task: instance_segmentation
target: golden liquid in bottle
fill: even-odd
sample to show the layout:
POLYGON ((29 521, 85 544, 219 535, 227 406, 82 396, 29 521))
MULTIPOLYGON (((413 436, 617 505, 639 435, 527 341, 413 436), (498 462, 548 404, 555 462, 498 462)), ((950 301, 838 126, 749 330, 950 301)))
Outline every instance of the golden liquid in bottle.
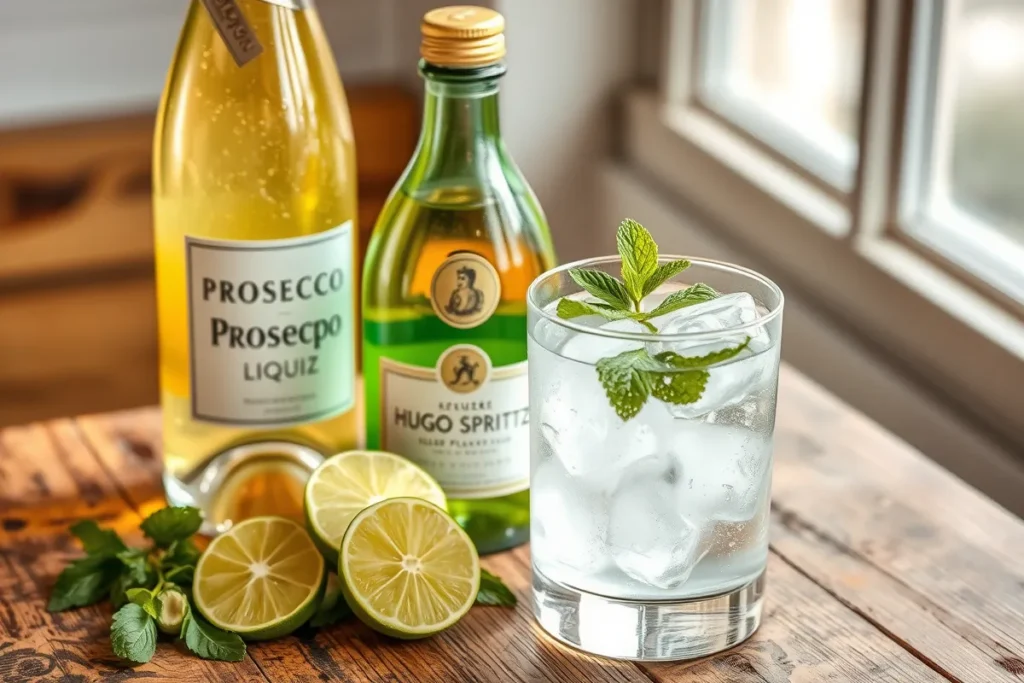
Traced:
MULTIPOLYGON (((190 315, 186 237, 245 242, 299 238, 333 230, 351 220, 352 245, 350 262, 335 264, 350 277, 354 312, 356 293, 356 175, 354 143, 346 99, 331 52, 315 10, 291 10, 256 0, 237 0, 264 49, 262 54, 241 68, 235 63, 200 0, 193 0, 170 73, 157 120, 154 168, 155 237, 166 485, 169 498, 177 504, 197 504, 211 515, 294 514, 294 495, 264 496, 259 492, 274 489, 290 491, 302 483, 302 474, 284 448, 254 449, 251 468, 242 465, 211 479, 209 463, 227 450, 241 444, 268 443, 299 444, 322 456, 356 446, 358 416, 355 404, 323 419, 273 428, 214 423, 193 418, 190 315), (282 467, 267 466, 281 458, 282 467), (237 500, 217 499, 223 494, 237 500)), ((316 381, 355 383, 354 357, 351 369, 316 381)), ((357 330, 355 317, 342 321, 355 349, 357 330)))

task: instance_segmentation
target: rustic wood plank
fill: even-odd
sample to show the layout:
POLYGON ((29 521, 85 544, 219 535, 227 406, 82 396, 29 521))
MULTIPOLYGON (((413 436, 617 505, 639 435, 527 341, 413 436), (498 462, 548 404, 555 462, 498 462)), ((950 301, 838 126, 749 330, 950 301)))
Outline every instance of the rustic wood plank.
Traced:
POLYGON ((773 549, 820 585, 953 680, 981 683, 1024 680, 1024 569, 1021 565, 1024 526, 1012 515, 795 372, 785 371, 782 382, 773 491, 773 549))
MULTIPOLYGON (((571 652, 541 637, 531 615, 529 563, 520 556, 504 555, 484 559, 484 564, 500 575, 521 598, 515 614, 499 608, 476 608, 454 628, 433 638, 405 644, 379 635, 355 621, 316 633, 308 632, 270 642, 249 645, 249 653, 271 680, 373 682, 384 680, 417 682, 486 681, 605 681, 646 683, 648 679, 632 664, 602 660, 571 652)), ((161 470, 158 411, 141 410, 115 414, 84 417, 77 421, 102 463, 134 506, 144 512, 164 504, 158 476, 161 470)))
POLYGON ((67 531, 68 524, 86 517, 118 530, 129 544, 141 543, 137 516, 99 464, 73 420, 62 420, 49 424, 40 424, 0 431, 0 472, 2 507, 0 529, 0 679, 6 681, 64 680, 87 681, 106 679, 171 681, 192 680, 254 681, 267 680, 251 659, 238 664, 207 662, 192 656, 183 657, 171 643, 161 643, 152 662, 128 668, 113 655, 109 641, 111 613, 109 603, 50 615, 45 609, 56 576, 70 560, 81 555, 80 549, 67 531))
POLYGON ((808 683, 821 681, 859 683, 896 683, 943 682, 947 680, 908 653, 882 633, 829 596, 825 591, 793 569, 776 555, 769 558, 766 608, 761 628, 750 640, 727 652, 707 659, 690 662, 641 665, 657 683, 808 683))

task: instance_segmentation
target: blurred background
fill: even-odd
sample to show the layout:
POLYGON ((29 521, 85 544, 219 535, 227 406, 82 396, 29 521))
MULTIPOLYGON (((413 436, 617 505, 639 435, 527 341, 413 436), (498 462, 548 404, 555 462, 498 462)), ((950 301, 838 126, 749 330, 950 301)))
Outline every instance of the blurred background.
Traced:
MULTIPOLYGON (((667 251, 729 259, 764 272, 787 292, 784 358, 800 370, 1018 514, 1024 514, 1024 81, 1024 3, 1019 0, 489 0, 506 17, 509 54, 502 104, 505 139, 548 213, 561 262, 614 251, 614 228, 626 215, 645 223, 667 251)), ((153 116, 188 0, 6 0, 0 3, 0 425, 156 404, 157 376, 149 172, 153 116)), ((420 16, 441 3, 418 0, 319 0, 318 5, 347 89, 356 133, 362 243, 417 142, 421 85, 416 70, 420 16)))

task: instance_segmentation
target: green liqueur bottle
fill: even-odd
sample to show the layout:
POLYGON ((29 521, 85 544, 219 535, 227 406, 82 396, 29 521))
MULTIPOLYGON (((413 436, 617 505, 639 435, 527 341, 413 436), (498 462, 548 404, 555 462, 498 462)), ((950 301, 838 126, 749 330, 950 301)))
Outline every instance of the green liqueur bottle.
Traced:
POLYGON ((442 484, 449 498, 449 509, 484 554, 512 547, 529 539, 529 445, 525 291, 534 278, 554 265, 554 254, 547 222, 537 200, 508 153, 500 134, 498 91, 505 68, 504 18, 494 10, 474 7, 448 7, 428 12, 423 20, 420 70, 426 86, 423 127, 417 150, 381 214, 370 241, 363 277, 364 359, 368 448, 396 452, 420 464, 442 484))

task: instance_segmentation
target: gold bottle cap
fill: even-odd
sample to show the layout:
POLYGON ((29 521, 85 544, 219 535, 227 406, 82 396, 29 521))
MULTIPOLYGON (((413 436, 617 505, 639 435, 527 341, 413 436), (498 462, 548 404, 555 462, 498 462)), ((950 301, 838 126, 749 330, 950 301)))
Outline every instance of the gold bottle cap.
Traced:
POLYGON ((505 20, 501 14, 491 9, 472 6, 452 6, 432 10, 425 15, 421 24, 422 39, 421 56, 428 62, 437 66, 458 68, 479 67, 494 64, 502 60, 506 53, 504 33, 505 20))

